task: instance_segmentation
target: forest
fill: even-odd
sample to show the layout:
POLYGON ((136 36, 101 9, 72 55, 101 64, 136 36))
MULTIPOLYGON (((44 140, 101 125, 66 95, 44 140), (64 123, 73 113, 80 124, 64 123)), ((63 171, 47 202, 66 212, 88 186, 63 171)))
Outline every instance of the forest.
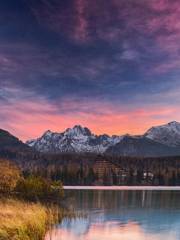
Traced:
POLYGON ((152 185, 156 186, 160 185, 165 186, 176 186, 180 185, 180 156, 174 157, 121 157, 109 155, 84 153, 82 154, 71 153, 57 154, 45 154, 29 149, 15 149, 11 148, 9 149, 2 149, 0 152, 0 158, 11 160, 20 167, 25 177, 33 175, 40 176, 51 181, 60 181, 65 185, 152 185))
POLYGON ((64 185, 140 185, 152 185, 156 186, 160 185, 165 186, 176 186, 180 185, 180 157, 147 158, 123 157, 118 157, 101 155, 87 154, 63 154, 59 155, 45 155, 42 159, 37 161, 23 171, 26 176, 32 173, 41 176, 54 181, 62 181, 64 185))

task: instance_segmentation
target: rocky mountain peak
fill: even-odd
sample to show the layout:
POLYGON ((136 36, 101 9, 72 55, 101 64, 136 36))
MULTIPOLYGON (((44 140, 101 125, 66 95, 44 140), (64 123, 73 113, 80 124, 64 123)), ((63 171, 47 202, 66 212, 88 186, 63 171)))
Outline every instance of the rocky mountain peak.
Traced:
POLYGON ((75 136, 73 137, 82 136, 91 136, 92 134, 91 132, 88 128, 84 127, 80 126, 82 125, 76 125, 72 128, 65 129, 67 130, 64 132, 64 135, 73 136, 71 137, 75 136))
POLYGON ((33 140, 27 142, 28 145, 41 152, 57 153, 66 152, 70 153, 74 152, 81 153, 89 152, 94 153, 107 153, 109 148, 112 150, 109 152, 114 152, 127 155, 131 153, 132 154, 136 154, 137 157, 139 153, 145 154, 141 148, 141 146, 144 146, 149 155, 150 153, 149 149, 158 155, 163 155, 163 153, 172 155, 172 153, 180 153, 174 149, 177 147, 180 149, 180 123, 173 121, 163 125, 150 128, 145 134, 133 136, 128 134, 120 136, 110 136, 106 134, 98 135, 93 134, 89 129, 80 125, 76 125, 72 128, 67 128, 64 132, 60 133, 51 132, 50 130, 46 131, 40 138, 33 140), (161 148, 161 152, 159 152, 158 148, 161 148), (171 152, 170 146, 173 148, 171 152), (156 144, 160 143, 161 145, 156 144))
POLYGON ((166 124, 158 126, 155 126, 149 129, 144 135, 146 137, 155 141, 165 144, 169 146, 180 146, 180 123, 176 121, 173 121, 166 124))
POLYGON ((44 132, 43 136, 50 136, 54 133, 50 130, 48 130, 44 132))

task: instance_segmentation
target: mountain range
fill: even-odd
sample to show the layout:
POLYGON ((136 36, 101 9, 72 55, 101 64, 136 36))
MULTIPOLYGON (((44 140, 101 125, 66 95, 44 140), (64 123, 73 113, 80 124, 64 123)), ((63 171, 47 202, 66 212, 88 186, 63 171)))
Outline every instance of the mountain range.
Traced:
POLYGON ((171 156, 180 155, 180 123, 175 121, 163 125, 150 128, 149 130, 142 135, 135 136, 126 134, 127 135, 116 135, 110 136, 106 134, 100 135, 93 134, 88 128, 76 125, 72 128, 68 128, 63 132, 59 133, 48 130, 40 137, 36 139, 27 141, 26 144, 37 151, 44 153, 87 153, 106 154, 120 156, 136 156, 148 157, 171 156))
POLYGON ((4 151, 2 152, 11 151, 11 152, 22 151, 31 150, 29 146, 21 141, 16 137, 9 133, 9 132, 2 129, 0 129, 0 152, 4 151))

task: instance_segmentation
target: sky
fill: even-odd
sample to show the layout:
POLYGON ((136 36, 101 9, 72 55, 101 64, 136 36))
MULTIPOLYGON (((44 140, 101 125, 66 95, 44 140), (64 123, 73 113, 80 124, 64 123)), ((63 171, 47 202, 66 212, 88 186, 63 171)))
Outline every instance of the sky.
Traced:
POLYGON ((180 121, 180 4, 179 0, 47 0, 0 0, 0 128, 5 129, 23 140, 34 138, 39 136, 48 129, 60 132, 77 124, 88 127, 96 134, 106 133, 110 134, 141 134, 152 126, 162 124, 173 120, 180 121))

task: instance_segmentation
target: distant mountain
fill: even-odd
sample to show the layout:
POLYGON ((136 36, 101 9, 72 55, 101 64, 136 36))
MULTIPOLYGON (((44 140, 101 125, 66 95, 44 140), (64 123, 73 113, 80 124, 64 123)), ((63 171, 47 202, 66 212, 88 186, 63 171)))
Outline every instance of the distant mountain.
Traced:
POLYGON ((23 150, 31 149, 29 147, 17 138, 16 137, 12 135, 8 132, 2 129, 0 129, 0 151, 11 150, 11 151, 20 150, 18 151, 23 150))
POLYGON ((93 153, 110 154, 114 154, 126 156, 172 156, 180 154, 180 123, 176 122, 171 122, 167 124, 160 126, 150 128, 146 133, 140 136, 122 135, 124 136, 109 136, 105 134, 99 136, 92 133, 88 128, 77 125, 72 128, 67 128, 64 132, 60 133, 52 132, 49 130, 44 133, 40 138, 28 141, 27 140, 27 144, 31 147, 40 152, 47 153, 84 153, 88 152, 93 153))
POLYGON ((56 133, 52 132, 49 130, 44 133, 40 138, 33 140, 28 141, 26 142, 28 145, 41 152, 52 153, 67 153, 65 152, 72 153, 88 152, 97 153, 102 153, 106 151, 106 149, 120 141, 122 137, 120 136, 113 136, 111 137, 107 135, 100 135, 98 136, 92 133, 91 132, 88 128, 83 127, 79 125, 77 125, 72 128, 69 128, 65 131, 61 133, 56 133))
POLYGON ((108 148, 105 153, 109 155, 120 156, 142 157, 154 157, 173 156, 180 155, 180 148, 175 147, 171 147, 154 141, 148 138, 143 136, 135 137, 129 136, 125 136, 120 142, 108 148))
POLYGON ((180 123, 175 121, 174 121, 167 124, 155 127, 150 128, 144 135, 146 137, 157 142, 162 143, 168 146, 176 146, 180 147, 180 123))
POLYGON ((36 165, 41 161, 39 160, 44 159, 44 155, 43 158, 42 158, 41 153, 38 152, 33 149, 26 144, 21 141, 16 137, 9 133, 9 132, 2 129, 0 129, 0 159, 7 159, 12 161, 16 163, 20 167, 24 169, 31 169, 33 165, 34 166, 36 165))

